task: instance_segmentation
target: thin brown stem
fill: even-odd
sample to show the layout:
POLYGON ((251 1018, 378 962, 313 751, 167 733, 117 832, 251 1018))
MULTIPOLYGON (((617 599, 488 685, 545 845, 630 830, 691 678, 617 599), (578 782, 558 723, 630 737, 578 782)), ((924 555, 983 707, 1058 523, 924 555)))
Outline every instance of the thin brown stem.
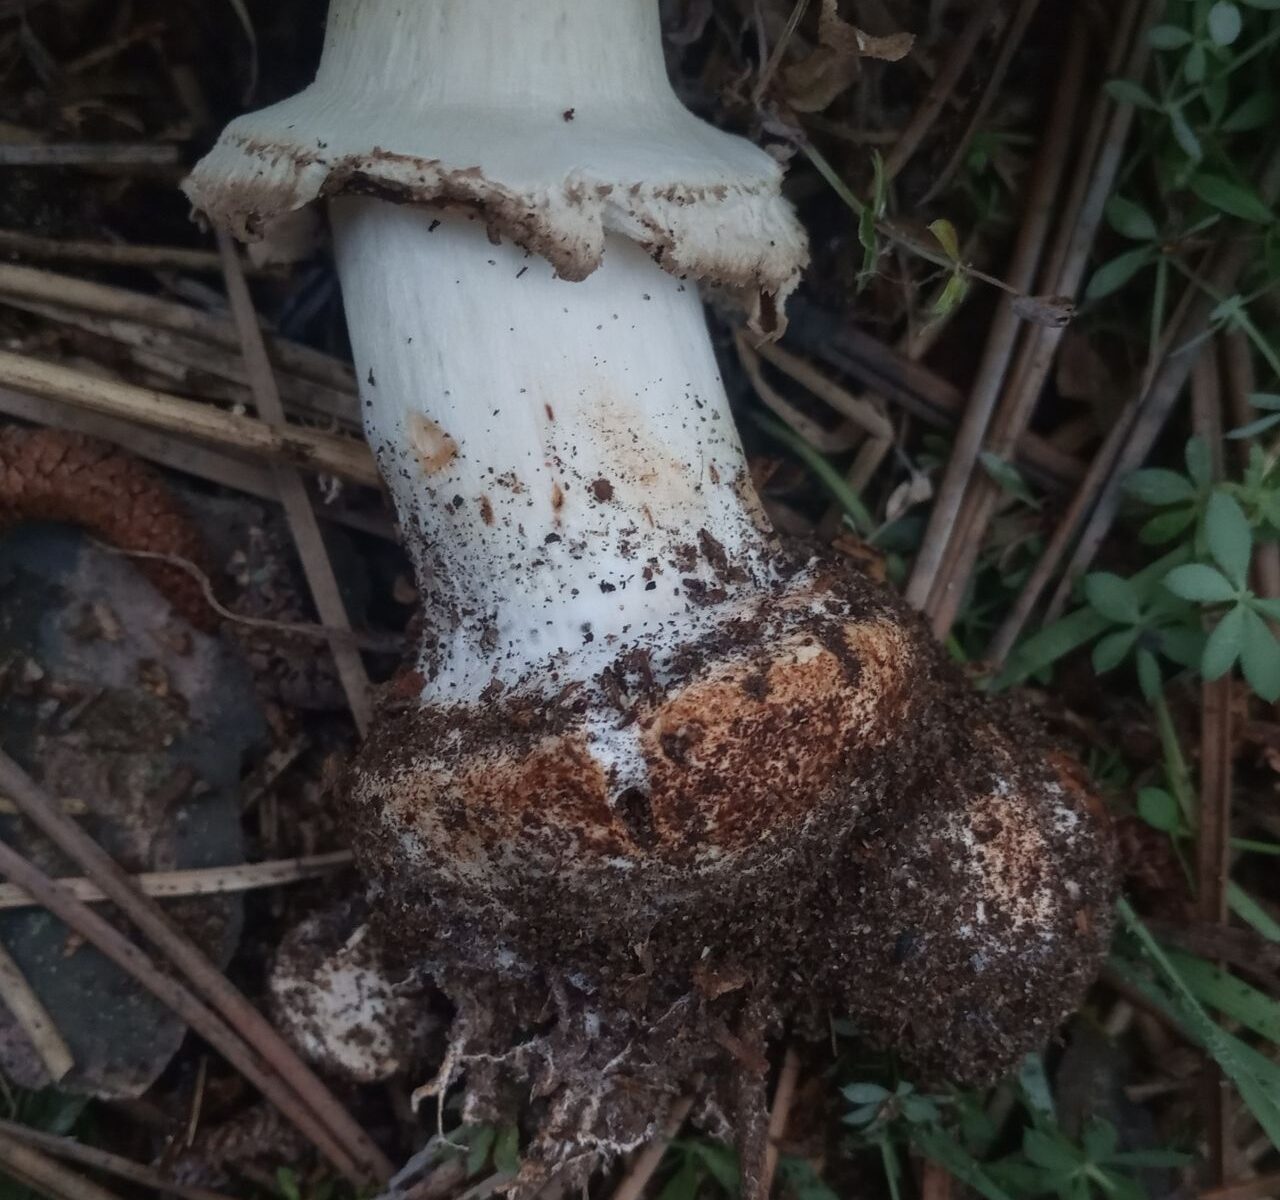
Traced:
POLYGON ((381 487, 381 479, 367 446, 363 442, 298 426, 276 427, 254 418, 231 413, 165 393, 105 379, 26 356, 0 351, 0 385, 100 414, 126 419, 158 430, 192 437, 229 450, 243 452, 325 473, 372 487, 381 487))
POLYGON ((947 189, 966 158, 974 137, 983 124, 1003 83, 1016 52, 1021 45, 1031 21, 1039 6, 1041 0, 1022 0, 1008 26, 998 56, 985 81, 983 92, 974 108, 964 131, 946 164, 919 202, 919 207, 924 208, 937 196, 947 189))
POLYGON ((641 1150, 613 1193, 611 1200, 639 1200, 649 1182, 657 1170, 666 1152, 668 1144, 679 1132, 693 1106, 694 1097, 688 1096, 677 1100, 673 1105, 664 1123, 662 1132, 641 1150))
MULTIPOLYGON (((291 466, 273 464, 275 483, 316 609, 323 625, 339 631, 338 636, 329 636, 328 645, 354 720, 362 736, 367 733, 372 714, 370 683, 359 652, 354 644, 350 621, 316 513, 299 472, 291 466)), ((218 242, 230 304, 259 414, 266 423, 282 432, 286 427, 286 417, 273 370, 234 243, 226 232, 218 231, 218 242)))
POLYGON ((215 251, 169 246, 155 246, 45 238, 11 229, 0 229, 0 251, 14 254, 27 259, 70 262, 164 270, 216 272, 221 270, 219 257, 215 251))
POLYGON ((40 1058, 51 1084, 55 1085, 67 1075, 74 1066, 74 1059, 65 1041, 48 1011, 25 977, 17 963, 4 947, 0 945, 0 998, 40 1058))
MULTIPOLYGON (((1197 915, 1202 923, 1226 926, 1228 919, 1227 888, 1230 866, 1231 801, 1233 769, 1232 740, 1232 681, 1229 674, 1219 679, 1202 682, 1199 797, 1195 857, 1197 915)), ((1218 362, 1211 343, 1195 362, 1191 377, 1193 429, 1210 449, 1214 478, 1220 480, 1223 474, 1222 405, 1223 401, 1218 362)), ((1213 1182, 1224 1183, 1231 1172, 1232 1143, 1227 1080, 1213 1063, 1205 1063, 1201 1091, 1209 1145, 1208 1166, 1213 1182)))
POLYGON ((0 1119, 0 1132, 17 1141, 28 1144, 53 1156, 114 1175, 119 1178, 183 1200, 231 1200, 225 1194, 194 1186, 180 1184, 169 1179, 156 1169, 98 1148, 85 1145, 70 1138, 62 1137, 35 1130, 11 1121, 0 1119))
MULTIPOLYGON (((1070 546, 1076 531, 1110 478, 1141 406, 1143 394, 1135 391, 1125 403, 1092 460, 1085 474, 1018 597, 987 651, 986 659, 997 667, 1004 663, 1070 546)), ((1171 332, 1179 328, 1194 299, 1194 290, 1188 286, 1169 324, 1171 332)), ((1163 340, 1170 345, 1174 338, 1171 334, 1163 340)))
POLYGON ((33 1147, 22 1142, 0 1131, 0 1170, 13 1176, 53 1200, 119 1200, 118 1196, 74 1171, 68 1169, 33 1147))
POLYGON ((884 171, 887 179, 892 180, 912 157, 931 128, 972 58, 978 46, 1002 6, 1002 0, 982 0, 974 9, 960 34, 953 40, 949 51, 920 104, 885 160, 884 171))
POLYGON ((265 1095, 296 1128, 345 1176, 355 1182, 364 1182, 370 1177, 284 1082, 282 1076, 267 1068, 236 1032, 179 981, 159 970, 146 954, 115 928, 4 843, 0 841, 0 874, 15 882, 184 1020, 265 1095))
MULTIPOLYGON (((344 850, 329 853, 226 867, 199 868, 139 874, 130 878, 143 895, 155 898, 168 898, 237 893, 262 888, 276 887, 320 877, 351 865, 352 852, 344 850)), ((84 878, 62 878, 55 881, 84 903, 96 903, 107 900, 105 892, 91 880, 84 878)), ((0 885, 0 911, 30 907, 39 902, 13 884, 0 885)))
MULTIPOLYGON (((1133 106, 1113 107, 1108 94, 1099 91, 1078 158, 1078 166, 1040 286, 1041 293, 1071 297, 1078 293, 1119 167, 1134 117, 1133 106)), ((1025 431, 1054 362, 1064 329, 1039 327, 1029 330, 1001 395, 985 448, 999 458, 1008 460, 1025 431)), ((978 472, 972 478, 957 524, 951 550, 938 578, 943 590, 934 615, 935 629, 945 636, 956 619, 985 534, 1002 494, 996 484, 978 472)), ((1137 38, 1133 38, 1141 7, 1139 0, 1126 0, 1115 30, 1115 43, 1106 65, 1107 73, 1141 78, 1151 51, 1144 30, 1154 20, 1163 0, 1150 1, 1137 38), (1131 41, 1132 53, 1125 57, 1131 41)))
MULTIPOLYGON (((790 343, 841 371, 893 405, 935 427, 945 429, 953 427, 965 403, 960 390, 926 366, 812 304, 793 298, 789 306, 794 316, 787 335, 790 343)), ((1080 461, 1059 450, 1046 440, 1029 432, 1020 437, 1017 448, 1017 463, 1045 487, 1059 492, 1082 477, 1085 471, 1080 461)))
MULTIPOLYGON (((123 317, 87 312, 68 306, 18 297, 5 297, 3 303, 54 323, 120 344, 140 369, 163 379, 163 387, 205 395, 213 399, 227 399, 250 408, 255 406, 247 371, 239 357, 200 339, 123 317), (220 381, 233 385, 225 388, 220 381)), ((281 374, 281 395, 290 414, 328 425, 336 422, 350 430, 359 430, 361 423, 356 392, 337 389, 290 373, 281 374)))
MULTIPOLYGON (((1234 330, 1222 337, 1224 375, 1233 424, 1239 427, 1252 422, 1258 415, 1249 402, 1249 398, 1256 390, 1256 375, 1252 350, 1247 334, 1234 330)), ((1280 599, 1280 543, 1265 540, 1256 546, 1253 567, 1255 591, 1261 596, 1280 599)), ((1244 468, 1256 439, 1234 439, 1240 469, 1244 468)))
MULTIPOLYGON (((1001 297, 984 352, 912 572, 905 594, 908 603, 933 615, 941 598, 933 592, 965 491, 977 465, 983 441, 1019 336, 1025 328, 1010 298, 1001 297)), ((1033 180, 1009 272, 1009 283, 1022 293, 1033 285, 1075 132, 1075 116, 1081 95, 1088 43, 1086 21, 1079 10, 1074 15, 1048 129, 1034 168, 1033 180)))
MULTIPOLYGON (((179 472, 275 503, 279 503, 273 478, 267 467, 230 452, 208 446, 174 433, 144 428, 123 418, 77 408, 0 386, 0 413, 32 423, 79 433, 118 445, 133 454, 179 472)), ((355 511, 337 503, 320 506, 319 513, 325 520, 351 527, 387 541, 399 541, 393 523, 379 512, 355 511)))
MULTIPOLYGON (((213 316, 188 306, 131 290, 100 284, 53 272, 9 264, 0 264, 0 296, 43 302, 136 321, 189 336, 229 350, 239 350, 239 340, 233 323, 225 318, 213 316)), ((311 348, 277 337, 270 338, 270 351, 273 362, 284 371, 342 391, 355 392, 354 375, 349 365, 311 348)))
POLYGON ((794 1047, 788 1047, 778 1077, 768 1123, 766 1151, 758 1194, 763 1197, 769 1196, 779 1159, 779 1146, 784 1137, 799 1078, 800 1063, 799 1056, 794 1047))
POLYGON ((94 545, 103 552, 141 560, 162 562, 177 567, 192 578, 200 588, 204 602, 222 619, 237 626, 294 637, 340 642, 356 650, 364 649, 376 652, 394 653, 403 648, 403 638, 397 634, 381 635, 355 631, 348 627, 325 625, 312 622, 286 621, 240 615, 223 605, 214 594, 212 582, 196 563, 179 555, 153 551, 124 549, 91 538, 94 545))

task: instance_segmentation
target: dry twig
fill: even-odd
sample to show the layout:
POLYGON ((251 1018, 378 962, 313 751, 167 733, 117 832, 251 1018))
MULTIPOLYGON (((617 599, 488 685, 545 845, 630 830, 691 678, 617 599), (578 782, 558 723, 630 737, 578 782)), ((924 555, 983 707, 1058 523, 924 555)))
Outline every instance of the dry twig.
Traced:
MULTIPOLYGON (((158 899, 234 893, 280 886, 320 877, 349 865, 352 861, 352 852, 343 850, 322 854, 233 866, 141 873, 130 878, 143 895, 158 899)), ((88 878, 60 878, 55 881, 84 903, 96 903, 109 899, 102 888, 88 878)), ((0 883, 0 911, 29 907, 40 903, 16 885, 0 883)))
POLYGON ((201 1187, 179 1184, 168 1179, 156 1169, 98 1148, 85 1145, 71 1138, 57 1136, 23 1126, 15 1122, 0 1119, 0 1132, 19 1142, 26 1143, 53 1156, 111 1174, 117 1177, 183 1200, 231 1200, 226 1195, 201 1187))
POLYGON ((885 160, 884 171, 886 179, 892 180, 915 153, 949 98, 982 39, 1002 6, 1003 0, 982 0, 974 8, 963 30, 951 43, 949 51, 920 104, 885 160))
POLYGON ((764 376, 758 351, 750 344, 742 331, 735 331, 735 346, 742 366, 758 398, 810 445, 823 454, 833 455, 849 451, 856 443, 859 436, 845 421, 833 429, 826 428, 818 421, 802 412, 776 390, 764 376))
MULTIPOLYGON (((1232 721, 1232 682, 1229 674, 1217 680, 1201 682, 1200 784, 1196 844, 1196 903, 1200 922, 1225 926, 1228 920, 1227 889, 1230 865, 1231 795, 1233 768, 1232 721)), ((1193 428, 1210 449, 1214 478, 1220 480, 1223 474, 1222 399, 1217 357, 1209 345, 1193 366, 1191 381, 1193 428)), ((1222 1183, 1231 1175, 1232 1143, 1228 1081, 1212 1062, 1206 1062, 1201 1088, 1209 1149, 1209 1168, 1213 1182, 1222 1183)))
POLYGON ((293 1123, 341 1173, 356 1183, 369 1179, 371 1171, 360 1167, 280 1076, 268 1069, 240 1037, 185 986, 158 968, 140 949, 114 927, 84 905, 4 843, 0 841, 0 873, 15 882, 160 1000, 210 1043, 293 1123))
MULTIPOLYGON (((185 335, 230 350, 240 350, 239 338, 233 323, 228 318, 213 316, 189 306, 142 293, 96 283, 53 272, 9 264, 0 264, 0 296, 55 305, 135 321, 185 335)), ((283 371, 352 395, 356 389, 351 367, 319 351, 279 337, 269 338, 269 350, 273 363, 283 371)))
MULTIPOLYGON (((1220 300, 1233 292, 1237 280, 1256 253, 1252 239, 1227 235, 1214 254, 1204 283, 1189 285, 1196 290, 1177 329, 1174 345, 1165 354, 1136 415, 1114 469, 1109 474, 1048 611, 1049 620, 1060 614, 1080 577, 1089 569, 1119 510, 1125 479, 1145 462, 1187 380, 1196 357, 1202 347, 1220 300)), ((1280 196, 1280 151, 1278 147, 1257 189, 1266 204, 1274 205, 1280 196)))
POLYGON ((0 784, 26 817, 78 865, 173 964, 220 1017, 183 985, 158 971, 141 951, 62 887, 58 886, 9 848, 0 844, 0 871, 84 935, 189 1022, 275 1103, 345 1174, 358 1179, 390 1177, 390 1164, 324 1085, 269 1024, 154 902, 140 893, 120 866, 45 794, 9 756, 0 751, 0 784))
MULTIPOLYGON (((1100 91, 1078 157, 1078 165, 1039 290, 1049 295, 1074 296, 1080 288, 1107 200, 1112 191, 1135 111, 1125 104, 1112 110, 1112 101, 1100 91)), ((1062 328, 1038 327, 1028 330, 1014 368, 1008 376, 991 427, 986 448, 1001 459, 1008 459, 1027 427, 1056 356, 1063 332, 1062 328)), ((966 494, 936 590, 941 588, 933 617, 935 630, 945 635, 955 621, 988 526, 1002 494, 995 482, 976 472, 966 494)), ((1107 73, 1141 78, 1151 50, 1145 32, 1157 5, 1151 3, 1137 39, 1133 40, 1140 8, 1139 0, 1126 0, 1116 26, 1114 47, 1106 65, 1107 73), (1134 48, 1126 63, 1126 49, 1132 40, 1134 48)))
POLYGON ((165 270, 212 272, 221 270, 217 252, 183 247, 137 245, 129 243, 94 242, 79 240, 46 238, 11 229, 0 229, 0 251, 31 259, 165 270))
MULTIPOLYGON (((275 483, 314 602, 323 625, 339 633, 328 637, 328 644, 354 720, 361 734, 366 734, 372 713, 369 681, 359 651, 354 644, 350 622, 314 508, 298 471, 289 465, 272 464, 275 483)), ((287 430, 286 417, 267 351, 233 242, 225 232, 218 231, 218 242, 230 304, 259 412, 266 423, 281 432, 287 430)))
POLYGON ((0 1170, 29 1185, 52 1200, 120 1200, 115 1194, 75 1172, 71 1171, 32 1146, 28 1145, 6 1133, 0 1132, 0 1170))
MULTIPOLYGON (((938 428, 952 427, 965 402, 958 389, 922 364, 804 300, 793 297, 788 306, 793 316, 788 335, 789 340, 814 358, 823 360, 896 406, 938 428)), ((1027 432, 1018 442, 1018 463, 1045 486, 1058 491, 1083 475, 1081 463, 1038 436, 1027 432)))
POLYGON ((0 945, 0 997, 40 1058, 51 1084, 55 1085, 74 1067, 74 1059, 66 1043, 49 1013, 7 950, 0 945))
MULTIPOLYGON (((1145 392, 1135 391, 1125 403, 1100 447, 1096 451, 1084 477, 1059 521, 1049 541, 987 651, 986 659, 998 666, 1004 662, 1071 544, 1076 530, 1111 477, 1145 397, 1145 392)), ((1176 341, 1176 331, 1181 328, 1195 297, 1194 285, 1185 290, 1168 324, 1159 354, 1163 355, 1176 341)))
MULTIPOLYGON (((962 498, 975 468, 1017 340, 1024 328, 1011 297, 1002 295, 970 395, 905 593, 907 602, 934 615, 943 597, 935 589, 941 571, 949 540, 953 535, 962 498)), ((1008 274, 1008 283, 1019 292, 1027 292, 1033 285, 1074 136, 1075 118, 1083 84, 1088 40, 1084 16, 1078 11, 1074 16, 1048 129, 1037 157, 1023 219, 1008 274)))
POLYGON ((226 412, 164 393, 105 379, 29 357, 0 351, 0 385, 97 413, 122 418, 166 432, 193 437, 221 447, 294 464, 302 468, 331 474, 372 487, 381 487, 381 479, 367 446, 359 441, 294 425, 276 427, 254 418, 226 412))
POLYGON ((779 1145, 784 1137, 798 1082, 800 1065, 799 1056, 793 1046, 787 1048, 778 1077, 768 1123, 766 1153, 758 1193, 762 1197, 769 1197, 779 1158, 779 1145))
POLYGON ((1031 21, 1039 6, 1040 0, 1021 0, 1018 9, 1008 24, 997 58, 985 80, 984 89, 970 116, 964 132, 958 141, 948 161, 919 202, 921 208, 927 207, 934 198, 948 189, 961 166, 965 162, 974 137, 985 121, 992 104, 999 93, 1016 52, 1021 45, 1031 21))
POLYGON ((790 377, 849 421, 859 426, 874 438, 892 441, 894 434, 892 424, 870 401, 857 396, 815 368, 806 360, 775 343, 763 342, 749 347, 759 356, 790 377))
MULTIPOLYGON (((33 423, 82 434, 116 444, 136 456, 155 462, 175 471, 215 483, 277 504, 278 498, 271 473, 261 464, 171 433, 142 428, 133 422, 101 413, 73 408, 0 386, 0 413, 33 423)), ((355 528, 384 540, 399 541, 392 521, 379 512, 357 512, 338 504, 324 504, 317 511, 327 521, 355 528)))
MULTIPOLYGON (((228 354, 225 349, 194 337, 158 328, 136 320, 86 312, 65 306, 17 297, 6 297, 4 303, 47 320, 122 345, 140 368, 163 379, 161 386, 253 407, 255 403, 247 371, 238 355, 228 354), (217 381, 228 381, 233 387, 224 387, 217 381)), ((351 431, 359 431, 361 424, 356 395, 288 372, 281 375, 281 395, 287 409, 296 416, 330 425, 336 421, 351 431)))
MULTIPOLYGON (((1221 338, 1223 365, 1232 422, 1235 426, 1243 426, 1254 420, 1256 415, 1247 398, 1256 391, 1256 378, 1252 351, 1247 335, 1239 330, 1224 334, 1221 338)), ((1254 585, 1258 595, 1270 598, 1280 598, 1280 542, 1264 541, 1256 546, 1254 557, 1254 585)), ((1246 465, 1254 438, 1235 440, 1241 469, 1246 465)))

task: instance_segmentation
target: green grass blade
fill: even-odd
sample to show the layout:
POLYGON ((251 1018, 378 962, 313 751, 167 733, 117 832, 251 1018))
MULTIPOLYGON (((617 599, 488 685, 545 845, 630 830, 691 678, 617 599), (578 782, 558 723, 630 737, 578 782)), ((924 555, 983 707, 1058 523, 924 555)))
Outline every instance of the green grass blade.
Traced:
POLYGON ((925 1156, 941 1165, 958 1180, 977 1192, 987 1200, 1011 1200, 1009 1194, 991 1177, 982 1164, 970 1156, 966 1150, 943 1130, 935 1126, 915 1128, 912 1136, 915 1144, 925 1156))
POLYGON ((1280 1044, 1280 1003, 1228 972, 1198 957, 1176 951, 1168 951, 1169 959, 1201 1003, 1237 1021, 1271 1041, 1280 1044))
POLYGON ((848 516, 860 534, 866 537, 871 534, 874 524, 868 510, 837 468, 785 424, 759 411, 751 411, 749 415, 755 423, 799 457, 828 491, 848 516))
MULTIPOLYGON (((1241 1097, 1274 1146, 1280 1147, 1280 1068, 1219 1027, 1204 1009, 1192 988, 1144 925, 1127 901, 1122 898, 1118 903, 1117 910, 1123 924, 1138 942, 1167 985, 1170 993, 1162 1007, 1174 1017, 1182 1028, 1209 1053, 1236 1087, 1241 1097)), ((1125 973, 1123 960, 1113 958, 1113 966, 1126 975, 1131 983, 1142 979, 1141 973, 1130 969, 1125 973)), ((1145 987, 1143 993, 1153 1000, 1160 990, 1145 987)))
POLYGON ((1227 899, 1230 910, 1244 922, 1270 941, 1280 943, 1280 924, 1250 895, 1236 883, 1228 882, 1227 899))

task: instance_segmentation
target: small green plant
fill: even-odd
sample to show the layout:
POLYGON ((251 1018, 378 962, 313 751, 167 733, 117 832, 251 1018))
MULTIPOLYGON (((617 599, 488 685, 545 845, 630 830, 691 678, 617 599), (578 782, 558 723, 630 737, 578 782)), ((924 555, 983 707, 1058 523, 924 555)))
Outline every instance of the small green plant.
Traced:
POLYGON ((659 1194, 659 1200, 694 1200, 709 1182, 715 1184, 718 1190, 729 1196, 737 1196, 739 1189, 739 1168, 736 1154, 727 1146, 708 1138, 673 1139, 668 1149, 666 1159, 670 1173, 659 1194))
POLYGON ((1257 447, 1240 483, 1213 485, 1204 443, 1192 438, 1186 448, 1187 475, 1161 468, 1136 472, 1127 485, 1132 496, 1161 510, 1142 527, 1143 540, 1153 544, 1181 537, 1182 545, 1162 572, 1129 579, 1110 572, 1095 572, 1084 580, 1084 594, 1090 609, 1106 623, 1093 649, 1093 665, 1100 674, 1113 670, 1133 655, 1145 695, 1150 699, 1163 684, 1159 659, 1198 669, 1205 680, 1219 679, 1238 664, 1254 692, 1270 702, 1280 698, 1280 646, 1268 622, 1280 620, 1280 600, 1257 596, 1249 586, 1250 570, 1257 538, 1274 539, 1280 527, 1280 482, 1257 447))
POLYGON ((325 1176, 313 1183, 304 1183, 292 1167, 277 1167, 276 1176, 276 1183, 280 1196, 285 1200, 333 1200, 337 1187, 337 1181, 331 1176, 325 1176))
POLYGON ((1185 1155, 1165 1150, 1121 1150, 1115 1128, 1101 1120, 1090 1121, 1078 1138, 1070 1137, 1057 1121, 1049 1088, 1039 1056, 1029 1056, 1016 1082, 1026 1119, 1014 1151, 993 1157, 991 1150, 1002 1134, 988 1118, 985 1094, 959 1091, 949 1095, 923 1095, 905 1080, 890 1086, 860 1081, 841 1089, 852 1108, 843 1120, 854 1130, 854 1144, 879 1149, 890 1194, 896 1199, 901 1195, 901 1151, 907 1149, 931 1159, 987 1200, 1011 1200, 1015 1197, 1057 1196, 1062 1200, 1089 1200, 1093 1196, 1137 1200, 1145 1194, 1132 1174, 1139 1169, 1178 1167, 1191 1160, 1185 1155))
POLYGON ((1167 314, 1171 276, 1178 273, 1195 286, 1205 286, 1195 268, 1197 257, 1225 220, 1237 223, 1242 234, 1258 239, 1260 252, 1250 274, 1255 290, 1215 296, 1212 328, 1243 330, 1265 360, 1280 373, 1280 356, 1253 321, 1249 307, 1258 293, 1280 281, 1280 220, 1252 182, 1260 171, 1257 131, 1272 126, 1277 110, 1277 82, 1271 50, 1280 42, 1276 0, 1175 0, 1148 36, 1157 58, 1150 85, 1133 79, 1114 79, 1105 86, 1115 101, 1135 107, 1142 119, 1143 147, 1129 162, 1129 176, 1104 210, 1109 225, 1122 241, 1122 248, 1096 268, 1086 288, 1086 299, 1096 303, 1154 275, 1146 292, 1151 302, 1146 336, 1149 355, 1154 360, 1167 314))
POLYGON ((1217 617, 1201 654, 1200 672, 1207 681, 1223 677, 1238 661, 1253 691, 1270 703, 1280 697, 1280 646, 1266 621, 1280 619, 1280 600, 1257 597, 1248 586, 1253 540, 1250 524, 1238 502, 1229 493, 1214 490, 1207 505, 1204 523, 1211 563, 1190 563, 1174 568, 1164 579, 1164 586, 1177 597, 1199 604, 1217 617))
POLYGON ((1111 1123, 1096 1118, 1085 1126, 1078 1140, 1068 1137, 1058 1124, 1042 1120, 1024 1130, 1020 1150, 993 1165, 990 1172, 1009 1195, 1021 1197, 1054 1196, 1062 1200, 1088 1200, 1092 1197, 1108 1197, 1112 1200, 1143 1200, 1148 1194, 1132 1173, 1139 1170, 1177 1168, 1191 1161, 1188 1155, 1165 1150, 1121 1151, 1117 1132, 1111 1123))
POLYGON ((461 1127, 452 1131, 440 1142, 440 1155, 442 1159, 464 1157, 467 1178, 472 1180, 488 1170, 503 1176, 515 1176, 520 1166, 519 1130, 513 1125, 495 1125, 484 1122, 461 1127))

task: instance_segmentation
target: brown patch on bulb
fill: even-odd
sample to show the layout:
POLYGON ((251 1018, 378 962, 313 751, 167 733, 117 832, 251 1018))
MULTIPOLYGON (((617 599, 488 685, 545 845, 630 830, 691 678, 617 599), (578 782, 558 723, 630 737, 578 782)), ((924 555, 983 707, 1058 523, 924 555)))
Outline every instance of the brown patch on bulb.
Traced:
POLYGON ((709 843, 725 851, 738 850, 792 822, 801 822, 849 755, 883 743, 908 700, 903 689, 912 656, 901 630, 885 622, 852 623, 834 631, 829 646, 810 633, 798 633, 771 647, 765 654, 686 687, 641 722, 640 739, 649 773, 654 827, 665 844, 709 843))
POLYGON ((430 476, 446 468, 459 455, 456 441, 434 421, 416 411, 409 415, 407 424, 410 444, 424 474, 430 476))

